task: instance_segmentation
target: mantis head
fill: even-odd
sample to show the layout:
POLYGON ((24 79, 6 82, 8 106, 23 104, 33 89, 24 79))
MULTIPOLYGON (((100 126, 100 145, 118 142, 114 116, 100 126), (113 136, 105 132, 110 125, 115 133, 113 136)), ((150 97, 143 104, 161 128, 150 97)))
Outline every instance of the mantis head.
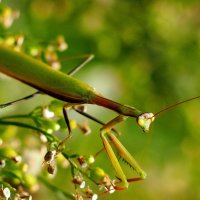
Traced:
POLYGON ((152 113, 144 113, 142 114, 137 117, 137 121, 138 125, 142 128, 145 133, 147 133, 149 131, 151 123, 154 121, 155 117, 153 116, 156 116, 152 113))
POLYGON ((174 104, 163 109, 154 114, 152 113, 144 113, 138 116, 136 120, 137 120, 138 125, 143 129, 143 131, 147 133, 149 130, 151 123, 154 121, 155 117, 156 116, 170 109, 187 102, 191 101, 195 99, 199 99, 200 97, 200 96, 195 96, 197 97, 193 97, 182 101, 174 104))
POLYGON ((200 97, 200 96, 195 96, 197 97, 193 97, 182 101, 174 104, 163 109, 154 114, 152 113, 144 113, 138 116, 136 120, 137 120, 138 125, 142 128, 145 133, 147 133, 149 130, 152 122, 154 121, 155 117, 156 116, 172 108, 182 104, 190 101, 195 99, 199 99, 200 97))

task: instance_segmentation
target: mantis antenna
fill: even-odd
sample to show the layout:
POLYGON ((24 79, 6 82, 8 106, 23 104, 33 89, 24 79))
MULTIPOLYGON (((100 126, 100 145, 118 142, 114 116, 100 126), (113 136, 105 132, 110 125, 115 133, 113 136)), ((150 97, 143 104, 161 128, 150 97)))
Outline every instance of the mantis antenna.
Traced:
POLYGON ((179 102, 171 105, 163 109, 162 109, 154 114, 152 113, 142 113, 142 114, 138 116, 137 121, 138 125, 142 128, 145 133, 147 133, 149 131, 151 123, 155 120, 155 116, 156 116, 166 111, 171 109, 172 108, 180 105, 187 102, 200 98, 200 96, 195 96, 197 97, 193 97, 179 102))
POLYGON ((171 105, 172 106, 169 106, 161 110, 156 113, 155 113, 153 117, 157 116, 157 115, 161 114, 161 113, 171 109, 172 108, 180 105, 187 102, 200 98, 200 96, 195 96, 197 97, 193 97, 179 102, 171 105))

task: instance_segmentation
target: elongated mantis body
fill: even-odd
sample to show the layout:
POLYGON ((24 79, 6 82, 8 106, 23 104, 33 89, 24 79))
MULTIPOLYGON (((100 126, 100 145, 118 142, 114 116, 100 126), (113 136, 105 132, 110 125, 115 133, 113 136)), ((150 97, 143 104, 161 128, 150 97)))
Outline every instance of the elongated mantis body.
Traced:
MULTIPOLYGON (((114 111, 118 113, 118 116, 106 124, 101 128, 100 134, 106 151, 117 174, 117 176, 121 181, 121 186, 116 186, 115 189, 123 189, 128 187, 128 182, 121 167, 117 158, 114 153, 111 146, 106 137, 107 136, 117 151, 120 156, 133 167, 139 176, 139 178, 135 178, 135 180, 145 179, 146 173, 144 172, 136 161, 110 130, 117 124, 125 120, 129 117, 135 117, 138 125, 142 128, 144 132, 148 132, 151 124, 154 120, 155 115, 152 113, 144 113, 136 108, 124 105, 111 100, 104 97, 100 94, 92 87, 85 83, 61 72, 53 70, 46 64, 42 62, 28 56, 22 53, 17 52, 10 48, 0 45, 0 72, 1 72, 18 80, 35 88, 44 93, 61 100, 69 103, 73 105, 86 104, 95 104, 109 109, 114 111)), ((187 101, 194 99, 193 97, 187 101)))

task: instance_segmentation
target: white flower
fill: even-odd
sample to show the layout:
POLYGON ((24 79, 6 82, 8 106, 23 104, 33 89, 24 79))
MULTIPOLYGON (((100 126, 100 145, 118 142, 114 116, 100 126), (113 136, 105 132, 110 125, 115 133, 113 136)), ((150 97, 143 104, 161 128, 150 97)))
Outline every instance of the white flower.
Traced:
POLYGON ((3 189, 3 194, 6 199, 7 200, 9 199, 11 195, 10 191, 11 190, 7 187, 3 189))
POLYGON ((83 189, 85 187, 86 183, 85 181, 82 181, 80 185, 80 188, 83 189))
POLYGON ((55 116, 54 112, 50 111, 48 108, 44 108, 43 111, 43 116, 48 119, 53 118, 55 116))
POLYGON ((90 199, 95 200, 99 199, 98 198, 98 195, 97 194, 93 194, 92 198, 90 199))

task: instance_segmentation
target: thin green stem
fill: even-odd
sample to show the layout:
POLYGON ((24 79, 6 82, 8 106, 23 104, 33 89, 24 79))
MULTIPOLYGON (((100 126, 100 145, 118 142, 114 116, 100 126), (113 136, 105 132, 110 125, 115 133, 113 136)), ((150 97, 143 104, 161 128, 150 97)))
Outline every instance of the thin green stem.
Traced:
POLYGON ((74 198, 72 194, 68 193, 63 190, 59 188, 54 185, 50 184, 46 179, 41 176, 38 176, 38 180, 42 182, 44 184, 51 190, 55 193, 61 193, 68 199, 72 199, 73 200, 74 198))
MULTIPOLYGON (((0 125, 6 126, 10 125, 20 127, 29 129, 34 130, 46 136, 49 142, 56 141, 56 142, 60 142, 60 140, 54 136, 34 126, 20 122, 10 121, 8 121, 0 119, 0 125)), ((79 168, 77 166, 71 159, 71 158, 78 157, 76 154, 76 156, 72 155, 73 156, 68 155, 64 152, 62 152, 62 154, 65 158, 66 159, 68 160, 72 168, 76 169, 78 171, 84 176, 86 177, 96 185, 98 185, 98 183, 93 180, 88 174, 79 168)), ((71 196, 67 196, 70 198, 74 197, 71 195, 66 193, 66 195, 70 195, 71 196)), ((17 115, 15 117, 14 115, 14 119, 16 117, 17 119, 17 115)), ((10 118, 12 118, 11 115, 10 118)), ((20 117, 22 117, 21 115, 20 117)))
POLYGON ((9 121, 0 120, 0 125, 8 126, 9 125, 17 126, 19 127, 31 129, 36 131, 46 136, 48 140, 48 141, 53 142, 51 141, 55 141, 59 142, 59 140, 57 138, 43 130, 40 129, 34 126, 27 124, 19 122, 9 121))
MULTIPOLYGON (((0 120, 0 125, 6 125, 4 126, 11 125, 19 127, 31 129, 41 133, 41 134, 45 135, 50 142, 54 141, 59 142, 60 142, 59 139, 48 133, 34 126, 29 125, 24 123, 18 122, 8 121, 0 120)), ((88 178, 90 180, 97 185, 99 184, 97 183, 93 180, 93 179, 88 176, 89 175, 77 167, 75 163, 70 159, 72 157, 68 155, 64 152, 62 153, 64 157, 68 160, 71 166, 77 170, 82 174, 88 178)), ((71 156, 74 157, 74 156, 75 155, 71 156)))
POLYGON ((2 117, 1 118, 0 120, 15 119, 16 118, 28 118, 32 119, 32 116, 28 114, 25 115, 14 115, 2 117))
POLYGON ((78 171, 83 175, 86 177, 96 185, 98 185, 98 183, 94 181, 91 177, 88 176, 88 174, 79 168, 77 166, 70 158, 70 156, 68 156, 64 151, 62 154, 69 162, 71 166, 72 167, 76 169, 78 171))

